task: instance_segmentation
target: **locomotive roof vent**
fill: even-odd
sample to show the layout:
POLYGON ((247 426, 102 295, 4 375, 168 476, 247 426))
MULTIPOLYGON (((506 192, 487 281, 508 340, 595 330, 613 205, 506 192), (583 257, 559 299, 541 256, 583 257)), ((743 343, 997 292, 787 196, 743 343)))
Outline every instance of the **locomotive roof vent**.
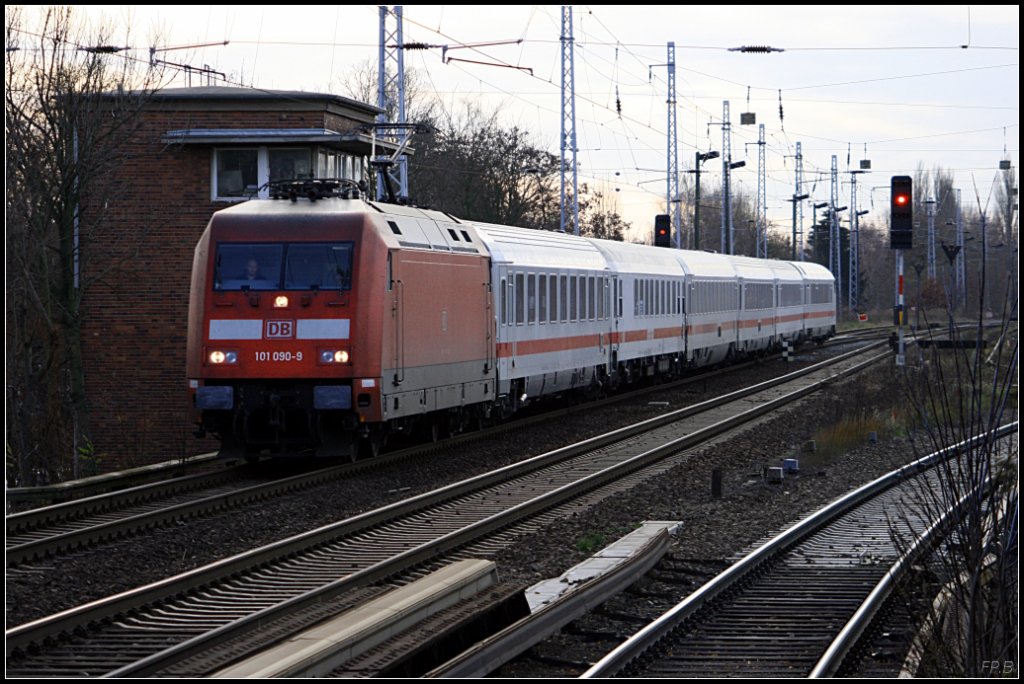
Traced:
POLYGON ((289 199, 294 202, 300 197, 305 197, 312 201, 325 198, 334 197, 345 199, 358 199, 366 193, 366 185, 364 181, 357 182, 349 179, 321 178, 309 179, 287 179, 268 182, 269 196, 273 199, 289 199))

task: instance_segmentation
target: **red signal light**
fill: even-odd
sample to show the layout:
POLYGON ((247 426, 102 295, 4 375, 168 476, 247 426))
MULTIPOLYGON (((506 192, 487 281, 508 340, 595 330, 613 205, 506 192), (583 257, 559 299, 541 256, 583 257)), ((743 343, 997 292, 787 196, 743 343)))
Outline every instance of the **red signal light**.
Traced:
POLYGON ((891 182, 891 203, 890 248, 895 249, 913 249, 913 225, 912 221, 913 205, 912 195, 913 189, 913 179, 909 176, 893 176, 891 182))
POLYGON ((661 214, 655 216, 655 234, 654 238, 655 246, 664 247, 671 247, 671 229, 670 216, 667 214, 661 214))

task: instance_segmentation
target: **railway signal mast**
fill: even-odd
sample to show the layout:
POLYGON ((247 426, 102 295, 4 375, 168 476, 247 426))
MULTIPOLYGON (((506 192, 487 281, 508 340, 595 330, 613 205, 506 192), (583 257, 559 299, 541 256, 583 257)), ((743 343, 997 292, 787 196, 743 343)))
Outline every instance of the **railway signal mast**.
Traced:
POLYGON ((904 316, 904 250, 913 248, 912 201, 912 178, 908 176, 893 176, 891 180, 890 225, 890 248, 897 250, 896 258, 897 266, 897 303, 895 309, 895 323, 898 328, 898 344, 896 362, 896 366, 905 366, 905 350, 903 324, 904 316))
MULTIPOLYGON (((677 123, 675 42, 671 41, 667 43, 667 64, 651 64, 648 72, 656 66, 667 66, 667 147, 666 151, 667 167, 666 204, 672 224, 670 239, 675 248, 682 249, 682 207, 679 183, 679 173, 677 123)), ((656 244, 661 244, 657 241, 661 232, 656 232, 656 244)))

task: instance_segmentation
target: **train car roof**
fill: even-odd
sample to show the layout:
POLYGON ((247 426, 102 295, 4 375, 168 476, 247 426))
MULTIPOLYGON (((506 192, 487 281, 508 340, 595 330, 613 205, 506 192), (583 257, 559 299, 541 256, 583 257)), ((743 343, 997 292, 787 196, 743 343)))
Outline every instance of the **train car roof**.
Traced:
POLYGON ((471 223, 490 252, 494 262, 528 268, 603 270, 609 268, 604 255, 588 240, 579 237, 558 232, 518 228, 484 223, 471 223))
POLYGON ((763 279, 768 278, 783 281, 795 281, 799 282, 803 280, 801 273, 789 262, 772 259, 760 259, 744 256, 735 256, 734 258, 738 273, 741 277, 763 279))
POLYGON ((353 200, 337 198, 327 198, 311 202, 308 198, 299 198, 295 202, 285 199, 254 199, 237 203, 219 210, 212 215, 215 220, 218 216, 236 216, 277 218, 284 215, 291 218, 302 215, 325 215, 343 213, 365 212, 368 208, 366 203, 361 200, 353 200))
POLYGON ((802 282, 804 279, 803 275, 797 268, 794 263, 786 261, 778 261, 774 260, 770 262, 777 278, 781 281, 791 281, 802 282))
POLYGON ((762 259, 757 259, 750 257, 733 255, 730 258, 738 276, 750 280, 774 280, 776 275, 769 261, 762 259))
POLYGON ((820 281, 835 282, 835 276, 825 266, 812 262, 805 261, 803 262, 790 262, 795 268, 803 274, 805 280, 812 281, 820 281))
POLYGON ((687 273, 696 277, 735 278, 736 274, 733 261, 730 257, 716 253, 699 251, 683 250, 673 250, 676 257, 683 266, 687 273))
POLYGON ((682 276, 684 272, 682 266, 676 257, 674 250, 631 243, 597 239, 591 239, 590 242, 604 255, 612 269, 618 273, 670 276, 682 276))

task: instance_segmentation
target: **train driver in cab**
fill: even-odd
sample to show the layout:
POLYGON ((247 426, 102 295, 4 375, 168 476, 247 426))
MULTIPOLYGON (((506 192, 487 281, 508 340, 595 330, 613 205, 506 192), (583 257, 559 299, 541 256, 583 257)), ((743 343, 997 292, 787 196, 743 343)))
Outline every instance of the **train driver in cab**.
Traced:
POLYGON ((250 258, 247 263, 244 274, 240 278, 241 280, 246 281, 265 280, 266 278, 260 269, 258 260, 254 258, 250 258))

